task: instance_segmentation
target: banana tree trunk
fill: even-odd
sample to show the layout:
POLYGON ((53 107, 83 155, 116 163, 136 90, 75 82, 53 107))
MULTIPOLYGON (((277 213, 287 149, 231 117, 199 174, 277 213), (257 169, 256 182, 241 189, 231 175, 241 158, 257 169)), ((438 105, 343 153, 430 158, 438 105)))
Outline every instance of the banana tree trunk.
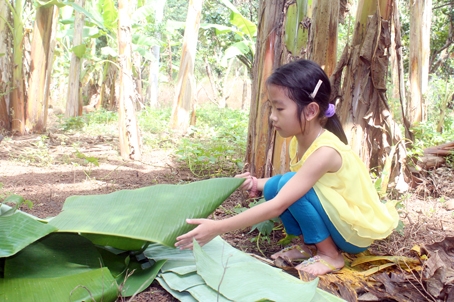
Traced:
MULTIPOLYGON (((65 116, 68 117, 74 117, 82 115, 82 100, 80 96, 80 85, 81 63, 81 58, 78 57, 75 52, 72 52, 71 59, 69 75, 69 81, 67 97, 65 116)), ((75 13, 73 47, 79 46, 83 43, 82 38, 85 15, 76 11, 75 13)), ((84 8, 85 0, 77 0, 74 2, 80 6, 84 8)))
MULTIPOLYGON (((160 62, 160 45, 154 45, 151 49, 153 59, 150 65, 150 71, 149 75, 151 80, 149 80, 150 84, 148 91, 148 103, 151 107, 156 108, 158 104, 158 92, 159 90, 158 81, 160 62)), ((155 25, 158 26, 162 23, 164 8, 166 1, 162 0, 161 1, 157 1, 156 5, 155 16, 155 25)), ((155 38, 159 41, 161 40, 161 33, 158 31, 155 38)))
POLYGON ((54 18, 59 16, 54 14, 59 9, 53 5, 45 7, 39 7, 37 10, 33 33, 31 52, 31 62, 28 99, 27 100, 27 112, 26 127, 34 132, 41 133, 45 130, 45 113, 49 107, 47 103, 49 88, 48 90, 52 63, 53 58, 49 55, 54 52, 51 48, 51 40, 53 25, 55 23, 54 18))
POLYGON ((350 145, 368 167, 375 167, 380 170, 384 166, 386 161, 394 158, 394 154, 387 154, 397 145, 395 165, 393 167, 392 176, 399 176, 398 183, 399 189, 406 190, 403 170, 405 162, 406 153, 404 145, 399 143, 403 139, 400 130, 392 118, 387 101, 386 90, 386 85, 389 60, 388 56, 390 44, 390 24, 392 13, 392 1, 386 0, 361 0, 358 4, 355 29, 351 46, 347 45, 348 51, 347 58, 343 63, 348 62, 342 88, 342 99, 338 112, 350 145))
POLYGON ((119 105, 118 109, 119 121, 119 131, 120 151, 122 158, 126 159, 141 160, 141 151, 140 134, 137 122, 135 106, 135 88, 132 70, 132 40, 130 19, 128 9, 129 5, 128 0, 120 0, 118 3, 118 33, 120 74, 119 77, 119 105))
POLYGON ((9 116, 10 97, 9 92, 11 88, 11 64, 10 66, 11 53, 10 49, 11 45, 11 41, 10 28, 8 27, 8 23, 10 11, 6 1, 0 1, 0 73, 0 129, 11 130, 11 124, 9 116))
POLYGON ((14 2, 13 15, 14 20, 13 23, 13 67, 12 88, 10 96, 12 115, 11 131, 15 134, 22 135, 25 133, 25 94, 23 68, 23 47, 24 29, 23 20, 24 0, 17 0, 14 2))
POLYGON ((340 9, 340 1, 324 0, 318 0, 313 2, 314 4, 312 15, 310 34, 311 32, 309 44, 310 48, 308 58, 318 63, 324 70, 329 77, 333 72, 336 66, 337 54, 337 47, 338 41, 337 37, 340 9))
POLYGON ((430 29, 431 19, 432 11, 431 13, 432 0, 411 0, 409 4, 410 6, 410 73, 409 77, 410 81, 410 99, 407 111, 412 126, 426 119, 424 107, 424 94, 427 92, 428 82, 430 51, 430 38, 431 34, 430 29))
POLYGON ((407 110, 407 105, 404 73, 403 60, 402 48, 401 33, 401 24, 400 20, 399 11, 398 1, 395 1, 393 7, 393 23, 391 35, 391 49, 390 47, 391 63, 392 67, 391 70, 393 86, 394 87, 392 93, 393 98, 399 99, 401 107, 401 114, 403 123, 405 130, 405 137, 413 142, 414 137, 410 130, 411 125, 408 119, 407 110))
POLYGON ((270 110, 266 104, 267 98, 265 83, 267 77, 271 74, 273 69, 281 65, 281 59, 280 54, 282 51, 281 32, 283 31, 282 26, 276 26, 276 24, 283 24, 284 15, 280 13, 284 10, 286 0, 270 1, 262 0, 260 3, 258 16, 259 16, 256 47, 256 55, 252 73, 255 77, 253 80, 251 93, 252 97, 251 103, 246 158, 246 162, 249 166, 250 172, 258 177, 268 177, 273 173, 272 165, 274 142, 275 135, 269 122, 269 118, 270 110))
POLYGON ((339 1, 320 0, 316 1, 308 0, 298 0, 289 4, 287 1, 267 1, 261 0, 260 5, 257 47, 253 73, 255 77, 252 87, 252 96, 248 137, 248 148, 246 158, 246 162, 250 165, 249 170, 259 177, 267 177, 287 171, 289 166, 288 149, 289 139, 282 138, 273 130, 269 122, 269 106, 266 106, 267 97, 265 83, 266 79, 274 69, 297 58, 309 58, 323 66, 329 74, 336 64, 337 27, 339 12, 339 1))
POLYGON ((200 25, 201 12, 203 0, 190 0, 189 3, 185 32, 183 40, 182 54, 180 64, 171 119, 171 128, 183 133, 185 133, 190 124, 191 118, 194 114, 194 100, 196 88, 196 82, 193 74, 198 37, 198 33, 200 25))

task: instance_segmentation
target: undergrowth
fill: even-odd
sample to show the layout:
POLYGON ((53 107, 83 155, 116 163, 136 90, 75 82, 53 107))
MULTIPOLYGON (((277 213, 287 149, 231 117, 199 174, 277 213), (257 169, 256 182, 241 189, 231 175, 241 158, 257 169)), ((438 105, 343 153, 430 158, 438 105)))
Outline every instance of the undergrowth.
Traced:
MULTIPOLYGON (((171 114, 171 108, 155 109, 147 107, 137 113, 137 119, 142 138, 142 142, 144 150, 161 149, 171 149, 183 168, 187 168, 197 177, 202 178, 228 176, 232 176, 242 168, 243 162, 245 156, 248 125, 248 112, 226 108, 222 109, 212 105, 198 108, 196 125, 190 127, 184 137, 178 137, 169 126, 171 114)), ((117 135, 118 120, 117 113, 103 110, 88 113, 80 117, 64 119, 60 117, 60 129, 65 132, 75 132, 80 131, 92 135, 104 135, 108 134, 117 135)))
POLYGON ((190 169, 192 173, 198 177, 208 177, 231 176, 241 169, 245 155, 248 124, 248 118, 247 113, 240 111, 226 108, 221 109, 211 106, 212 107, 201 108, 197 114, 197 122, 196 126, 192 126, 185 137, 181 139, 177 147, 176 153, 180 161, 190 169))
MULTIPOLYGON (((415 140, 409 147, 407 151, 410 158, 418 158, 423 156, 425 148, 431 147, 443 144, 447 142, 454 141, 454 132, 449 130, 447 131, 442 131, 441 133, 436 131, 436 121, 428 121, 419 124, 412 129, 415 136, 415 140)), ((453 129, 454 125, 454 116, 445 117, 444 124, 444 129, 453 129)), ((448 166, 452 168, 454 167, 453 163, 454 161, 454 154, 446 158, 448 166)))

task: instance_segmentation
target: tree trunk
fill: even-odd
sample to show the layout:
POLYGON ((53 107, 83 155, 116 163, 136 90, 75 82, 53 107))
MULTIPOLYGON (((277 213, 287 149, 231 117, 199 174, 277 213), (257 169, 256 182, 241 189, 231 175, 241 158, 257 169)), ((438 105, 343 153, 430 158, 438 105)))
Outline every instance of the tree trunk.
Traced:
MULTIPOLYGON (((158 91, 159 93, 158 81, 160 62, 160 45, 155 45, 151 47, 151 52, 154 59, 150 64, 150 75, 149 82, 150 80, 149 93, 149 100, 148 102, 151 107, 156 108, 158 104, 158 91)), ((162 1, 157 1, 156 5, 155 16, 155 26, 160 26, 158 25, 162 23, 164 7, 166 2, 165 0, 160 0, 162 1)), ((161 33, 157 32, 156 38, 160 43, 161 37, 161 33)))
POLYGON ((128 0, 120 0, 118 3, 118 25, 119 61, 120 68, 119 85, 119 105, 118 109, 119 123, 119 134, 120 150, 122 158, 126 159, 141 160, 141 150, 140 135, 137 123, 136 113, 134 104, 135 98, 135 89, 132 71, 132 40, 130 19, 128 9, 128 0))
MULTIPOLYGON (((448 33, 444 45, 443 45, 437 49, 431 49, 431 54, 429 64, 430 68, 429 70, 429 74, 434 73, 438 70, 441 65, 451 56, 453 51, 454 37, 454 17, 452 13, 454 10, 454 2, 453 1, 445 3, 445 5, 450 7, 451 12, 451 17, 449 18, 448 33)), ((432 14, 438 14, 439 7, 436 11, 433 11, 432 14)))
MULTIPOLYGON (((83 108, 82 100, 80 97, 80 85, 81 63, 81 59, 72 51, 71 59, 69 75, 69 81, 66 106, 65 117, 74 117, 82 115, 82 106, 83 108)), ((73 48, 82 44, 82 38, 85 15, 76 11, 75 12, 74 30, 73 43, 73 48)), ((84 8, 85 0, 77 0, 74 2, 80 6, 84 8)))
POLYGON ((9 92, 11 89, 11 52, 10 50, 11 46, 11 39, 10 30, 7 26, 7 21, 9 21, 9 15, 10 11, 6 1, 0 1, 0 129, 11 130, 11 125, 9 115, 10 97, 9 92))
POLYGON ((15 3, 13 15, 14 19, 13 26, 13 69, 12 88, 10 96, 12 115, 11 129, 14 134, 21 135, 25 134, 25 93, 24 86, 23 63, 23 43, 24 31, 22 17, 23 19, 24 0, 16 0, 15 3))
POLYGON ((337 44, 337 37, 339 18, 339 1, 325 0, 314 1, 315 4, 313 8, 310 33, 309 50, 309 56, 308 58, 318 63, 322 67, 329 77, 333 72, 336 66, 337 44))
POLYGON ((374 1, 360 0, 358 7, 355 30, 353 37, 352 44, 349 48, 346 71, 342 89, 342 100, 338 112, 351 147, 357 153, 368 168, 373 167, 382 168, 390 155, 388 153, 392 146, 398 145, 395 164, 391 177, 399 175, 398 184, 400 190, 406 190, 403 170, 405 162, 406 153, 404 145, 400 144, 402 137, 399 128, 394 122, 388 107, 386 92, 386 78, 388 66, 388 57, 390 42, 390 25, 392 1, 384 0, 374 1))
POLYGON ((45 7, 39 7, 37 10, 33 33, 31 52, 31 61, 29 86, 29 90, 27 102, 26 127, 34 132, 42 133, 45 129, 45 120, 44 115, 47 110, 47 97, 50 75, 51 70, 47 69, 52 65, 48 63, 54 59, 48 54, 52 53, 51 48, 51 41, 54 12, 59 9, 53 5, 45 7))
POLYGON ((249 170, 258 177, 268 177, 272 175, 287 172, 289 167, 288 148, 289 139, 282 138, 274 131, 269 123, 269 106, 266 106, 267 96, 265 82, 272 70, 289 61, 300 58, 310 58, 324 67, 330 74, 336 63, 337 27, 339 15, 339 3, 326 0, 311 1, 299 0, 291 3, 284 1, 260 1, 259 23, 256 54, 253 73, 256 77, 253 81, 248 140, 248 148, 246 158, 246 162, 250 165, 249 170))
MULTIPOLYGON (((283 50, 283 45, 281 39, 283 30, 282 26, 276 26, 276 24, 283 24, 284 20, 284 14, 285 0, 271 1, 261 0, 259 5, 257 37, 256 48, 256 54, 252 73, 255 77, 252 84, 251 101, 246 160, 250 172, 258 177, 268 177, 281 171, 273 171, 272 166, 275 132, 272 128, 269 122, 270 109, 266 104, 267 98, 265 81, 275 68, 281 65, 281 59, 280 55, 283 50)), ((274 154, 274 158, 280 158, 284 161, 283 166, 286 166, 287 156, 284 149, 283 154, 274 154)))
POLYGON ((414 139, 413 135, 410 131, 410 123, 408 119, 407 110, 407 105, 405 85, 404 71, 403 62, 402 47, 401 36, 401 25, 398 5, 398 1, 395 1, 393 5, 393 31, 391 34, 392 42, 391 47, 392 69, 393 93, 392 91, 393 98, 398 98, 400 102, 401 108, 401 114, 403 123, 405 130, 405 137, 411 141, 414 139))
POLYGON ((426 119, 424 107, 424 96, 427 91, 428 83, 429 64, 430 54, 430 36, 431 12, 432 0, 411 0, 409 4, 410 6, 410 52, 409 56, 410 66, 410 73, 409 77, 410 83, 410 99, 408 106, 407 113, 412 126, 426 119))
POLYGON ((52 23, 52 27, 51 31, 52 33, 50 39, 50 49, 48 53, 47 61, 48 65, 47 70, 45 87, 44 96, 45 94, 44 105, 44 127, 47 128, 48 111, 49 103, 51 78, 53 66, 55 46, 56 46, 56 37, 58 21, 59 13, 59 8, 55 7, 53 12, 52 23))
POLYGON ((190 0, 189 3, 184 37, 183 42, 182 53, 176 87, 171 122, 171 128, 180 131, 178 132, 185 133, 190 124, 192 114, 193 115, 193 102, 196 89, 195 79, 193 74, 198 37, 198 33, 200 25, 201 12, 203 0, 190 0))

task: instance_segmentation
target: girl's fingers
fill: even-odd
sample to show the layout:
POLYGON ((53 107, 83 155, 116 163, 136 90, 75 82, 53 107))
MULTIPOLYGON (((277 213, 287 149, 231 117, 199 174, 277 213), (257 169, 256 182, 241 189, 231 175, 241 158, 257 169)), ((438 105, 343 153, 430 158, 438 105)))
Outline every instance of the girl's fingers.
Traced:
POLYGON ((186 219, 186 223, 190 224, 194 224, 198 225, 202 223, 205 219, 186 219))
POLYGON ((235 175, 235 178, 245 178, 245 180, 240 187, 240 188, 244 190, 248 190, 252 189, 253 184, 252 180, 252 176, 249 171, 241 174, 235 175))
MULTIPOLYGON (((192 249, 193 245, 193 239, 196 238, 198 232, 195 229, 185 234, 181 235, 176 238, 177 242, 175 243, 175 247, 182 249, 192 249)), ((186 219, 186 223, 195 225, 199 225, 202 224, 205 219, 186 219)))
POLYGON ((242 189, 245 190, 250 190, 252 188, 253 184, 251 179, 247 179, 241 186, 242 189))
POLYGON ((247 178, 251 176, 250 172, 246 172, 244 173, 235 175, 235 178, 247 178))

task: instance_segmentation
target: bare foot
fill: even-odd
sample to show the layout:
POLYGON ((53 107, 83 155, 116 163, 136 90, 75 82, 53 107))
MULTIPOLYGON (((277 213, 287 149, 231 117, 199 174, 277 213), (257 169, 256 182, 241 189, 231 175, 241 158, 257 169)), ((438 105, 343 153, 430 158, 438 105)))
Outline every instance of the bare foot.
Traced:
POLYGON ((337 271, 345 265, 343 255, 339 253, 337 256, 331 257, 323 254, 319 254, 311 258, 296 266, 296 269, 302 271, 309 273, 315 276, 320 276, 332 272, 337 271))
POLYGON ((291 246, 282 250, 279 252, 272 255, 271 254, 271 258, 275 260, 279 258, 281 258, 287 261, 302 261, 312 256, 312 254, 309 249, 305 249, 297 245, 293 246, 291 246))

